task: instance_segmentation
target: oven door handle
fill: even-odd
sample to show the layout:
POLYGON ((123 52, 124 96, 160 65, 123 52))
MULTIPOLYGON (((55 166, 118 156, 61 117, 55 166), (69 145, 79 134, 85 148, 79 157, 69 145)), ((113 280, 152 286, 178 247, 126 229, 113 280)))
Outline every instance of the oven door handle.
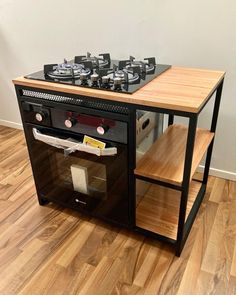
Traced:
POLYGON ((70 139, 72 138, 65 139, 61 139, 61 138, 43 134, 38 130, 35 128, 33 128, 33 135, 36 140, 43 142, 54 147, 64 149, 65 153, 69 154, 76 151, 81 151, 99 156, 107 156, 116 155, 117 153, 117 149, 116 147, 106 148, 102 149, 90 146, 77 141, 70 139))

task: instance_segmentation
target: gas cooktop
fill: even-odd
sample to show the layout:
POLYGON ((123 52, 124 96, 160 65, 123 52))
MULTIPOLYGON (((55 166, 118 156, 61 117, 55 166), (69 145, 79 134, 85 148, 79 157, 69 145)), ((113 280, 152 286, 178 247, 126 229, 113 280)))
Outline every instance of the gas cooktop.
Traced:
POLYGON ((50 64, 44 65, 44 69, 26 76, 25 78, 50 82, 66 84, 97 89, 126 93, 132 93, 139 89, 172 66, 169 65, 157 64, 154 57, 146 58, 142 61, 138 61, 131 55, 129 59, 123 60, 111 60, 109 53, 101 54, 97 57, 87 53, 87 55, 79 56, 75 56, 74 60, 70 61, 64 59, 63 63, 57 64, 50 64))

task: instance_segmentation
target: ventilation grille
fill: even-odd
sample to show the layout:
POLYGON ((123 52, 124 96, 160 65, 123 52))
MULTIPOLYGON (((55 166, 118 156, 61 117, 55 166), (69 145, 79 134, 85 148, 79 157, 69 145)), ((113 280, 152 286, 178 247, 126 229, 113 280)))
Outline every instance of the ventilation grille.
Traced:
POLYGON ((78 105, 85 107, 101 110, 106 111, 124 114, 128 114, 129 113, 129 109, 127 107, 116 105, 109 104, 95 101, 88 100, 88 97, 80 98, 75 98, 59 95, 52 94, 41 92, 23 89, 22 88, 23 96, 42 99, 56 102, 69 104, 78 105))

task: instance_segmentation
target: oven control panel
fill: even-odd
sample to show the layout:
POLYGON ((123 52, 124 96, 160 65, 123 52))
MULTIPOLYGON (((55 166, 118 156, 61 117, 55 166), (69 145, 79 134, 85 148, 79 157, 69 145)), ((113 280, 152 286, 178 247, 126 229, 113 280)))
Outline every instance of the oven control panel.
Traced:
POLYGON ((77 113, 75 112, 56 109, 51 109, 51 119, 53 127, 74 132, 99 138, 122 143, 127 143, 127 123, 98 116, 91 115, 82 113, 77 113))

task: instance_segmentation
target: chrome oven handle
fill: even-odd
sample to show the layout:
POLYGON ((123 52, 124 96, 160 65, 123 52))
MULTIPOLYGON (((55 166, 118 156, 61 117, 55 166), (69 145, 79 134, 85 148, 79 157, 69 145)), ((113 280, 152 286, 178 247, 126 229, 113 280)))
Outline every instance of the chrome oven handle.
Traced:
POLYGON ((35 128, 33 128, 33 135, 36 140, 43 142, 54 147, 64 149, 64 151, 68 154, 77 151, 81 151, 85 152, 99 156, 107 156, 116 155, 117 153, 117 149, 116 147, 106 148, 102 149, 90 146, 77 141, 72 140, 68 138, 69 139, 63 139, 56 137, 44 134, 43 134, 38 130, 35 128))

